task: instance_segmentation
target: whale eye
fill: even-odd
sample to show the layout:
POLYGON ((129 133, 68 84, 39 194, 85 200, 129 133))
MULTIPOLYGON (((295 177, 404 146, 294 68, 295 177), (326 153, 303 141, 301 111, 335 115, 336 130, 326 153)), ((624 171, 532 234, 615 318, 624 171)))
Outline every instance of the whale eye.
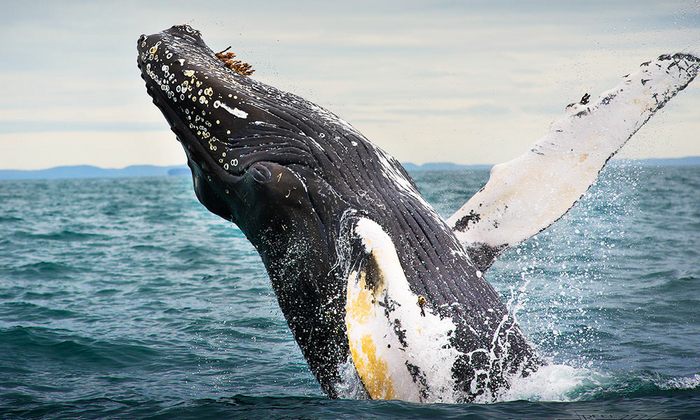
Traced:
POLYGON ((270 181, 272 177, 272 174, 268 168, 264 165, 258 164, 254 164, 249 170, 254 180, 260 183, 266 183, 270 181))

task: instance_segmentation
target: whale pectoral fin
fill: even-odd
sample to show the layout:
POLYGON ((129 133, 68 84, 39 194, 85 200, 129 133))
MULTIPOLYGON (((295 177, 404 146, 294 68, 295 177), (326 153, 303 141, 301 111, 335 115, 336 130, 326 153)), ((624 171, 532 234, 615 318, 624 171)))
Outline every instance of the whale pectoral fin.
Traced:
POLYGON ((608 161, 651 116, 694 79, 700 68, 700 60, 697 55, 680 54, 664 55, 642 64, 636 73, 625 76, 623 82, 613 89, 603 93, 593 102, 587 93, 578 103, 567 106, 566 115, 553 124, 548 134, 535 143, 528 152, 513 160, 492 167, 488 183, 453 215, 448 219, 448 223, 468 251, 473 260, 482 271, 488 268, 503 250, 527 239, 545 229, 568 212, 596 180, 599 173, 608 161))
POLYGON ((355 247, 355 262, 346 274, 345 324, 351 360, 368 395, 373 399, 396 399, 415 402, 438 401, 445 396, 452 396, 456 385, 452 369, 461 354, 451 343, 457 327, 451 318, 440 316, 431 302, 425 297, 414 292, 405 274, 392 239, 378 223, 366 218, 359 218, 351 229, 355 247))

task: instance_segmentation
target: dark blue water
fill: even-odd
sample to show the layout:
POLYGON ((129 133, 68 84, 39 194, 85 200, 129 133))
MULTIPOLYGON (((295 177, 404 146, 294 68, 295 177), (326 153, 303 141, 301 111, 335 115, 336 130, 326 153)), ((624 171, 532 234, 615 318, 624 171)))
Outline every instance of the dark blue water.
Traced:
MULTIPOLYGON (((517 385, 498 404, 422 405, 399 402, 327 400, 312 376, 283 319, 258 256, 237 228, 207 212, 195 199, 188 177, 0 182, 0 416, 19 417, 285 417, 424 417, 601 418, 700 418, 700 167, 650 168, 609 167, 587 197, 556 226, 509 252, 487 273, 537 348, 552 364, 534 377, 517 385)), ((479 188, 488 176, 486 171, 414 173, 425 197, 447 216, 479 188)))

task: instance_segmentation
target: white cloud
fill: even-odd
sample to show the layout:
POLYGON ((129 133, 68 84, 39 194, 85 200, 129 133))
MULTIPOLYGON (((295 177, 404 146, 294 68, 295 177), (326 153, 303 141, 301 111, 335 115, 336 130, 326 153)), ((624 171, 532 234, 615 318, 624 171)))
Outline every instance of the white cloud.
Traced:
MULTIPOLYGON (((163 119, 146 94, 135 65, 135 43, 139 33, 156 31, 184 21, 200 28, 213 48, 231 46, 257 68, 255 78, 301 95, 337 113, 401 160, 419 162, 448 160, 466 163, 501 162, 527 149, 561 113, 564 106, 588 92, 594 95, 615 85, 621 76, 635 69, 640 63, 661 53, 690 47, 700 49, 700 9, 697 1, 653 2, 588 2, 537 2, 500 4, 484 1, 461 3, 411 1, 343 3, 325 2, 212 2, 205 7, 188 2, 48 3, 42 9, 12 2, 0 20, 0 37, 13 41, 1 44, 3 93, 0 97, 0 167, 39 167, 37 162, 48 165, 87 163, 114 166, 133 163, 182 162, 184 157, 163 119), (128 139, 160 139, 146 144, 128 139), (104 154, 95 144, 109 148, 111 154, 104 154)), ((638 143, 653 143, 652 134, 664 139, 666 147, 653 146, 625 152, 642 156, 700 155, 700 144, 686 134, 700 131, 697 109, 700 102, 700 82, 695 82, 638 136, 638 143)))

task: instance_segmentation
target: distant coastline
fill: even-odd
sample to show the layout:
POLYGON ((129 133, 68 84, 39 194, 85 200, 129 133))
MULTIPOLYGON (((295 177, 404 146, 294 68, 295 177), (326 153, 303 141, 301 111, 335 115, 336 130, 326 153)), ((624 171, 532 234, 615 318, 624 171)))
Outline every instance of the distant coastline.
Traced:
MULTIPOLYGON (((116 169, 112 168, 104 168, 88 165, 79 165, 75 166, 62 166, 37 170, 24 170, 0 169, 0 180, 39 179, 66 179, 89 178, 111 178, 134 177, 163 176, 176 176, 189 175, 190 171, 188 167, 183 165, 167 166, 145 165, 134 165, 116 169)), ((434 162, 419 164, 406 162, 402 164, 408 172, 477 170, 488 170, 494 165, 488 164, 460 164, 448 162, 434 162)), ((671 166, 700 166, 700 156, 662 159, 658 158, 635 160, 631 162, 644 166, 666 167, 671 166)), ((622 160, 616 160, 611 164, 620 164, 631 161, 622 160)))

